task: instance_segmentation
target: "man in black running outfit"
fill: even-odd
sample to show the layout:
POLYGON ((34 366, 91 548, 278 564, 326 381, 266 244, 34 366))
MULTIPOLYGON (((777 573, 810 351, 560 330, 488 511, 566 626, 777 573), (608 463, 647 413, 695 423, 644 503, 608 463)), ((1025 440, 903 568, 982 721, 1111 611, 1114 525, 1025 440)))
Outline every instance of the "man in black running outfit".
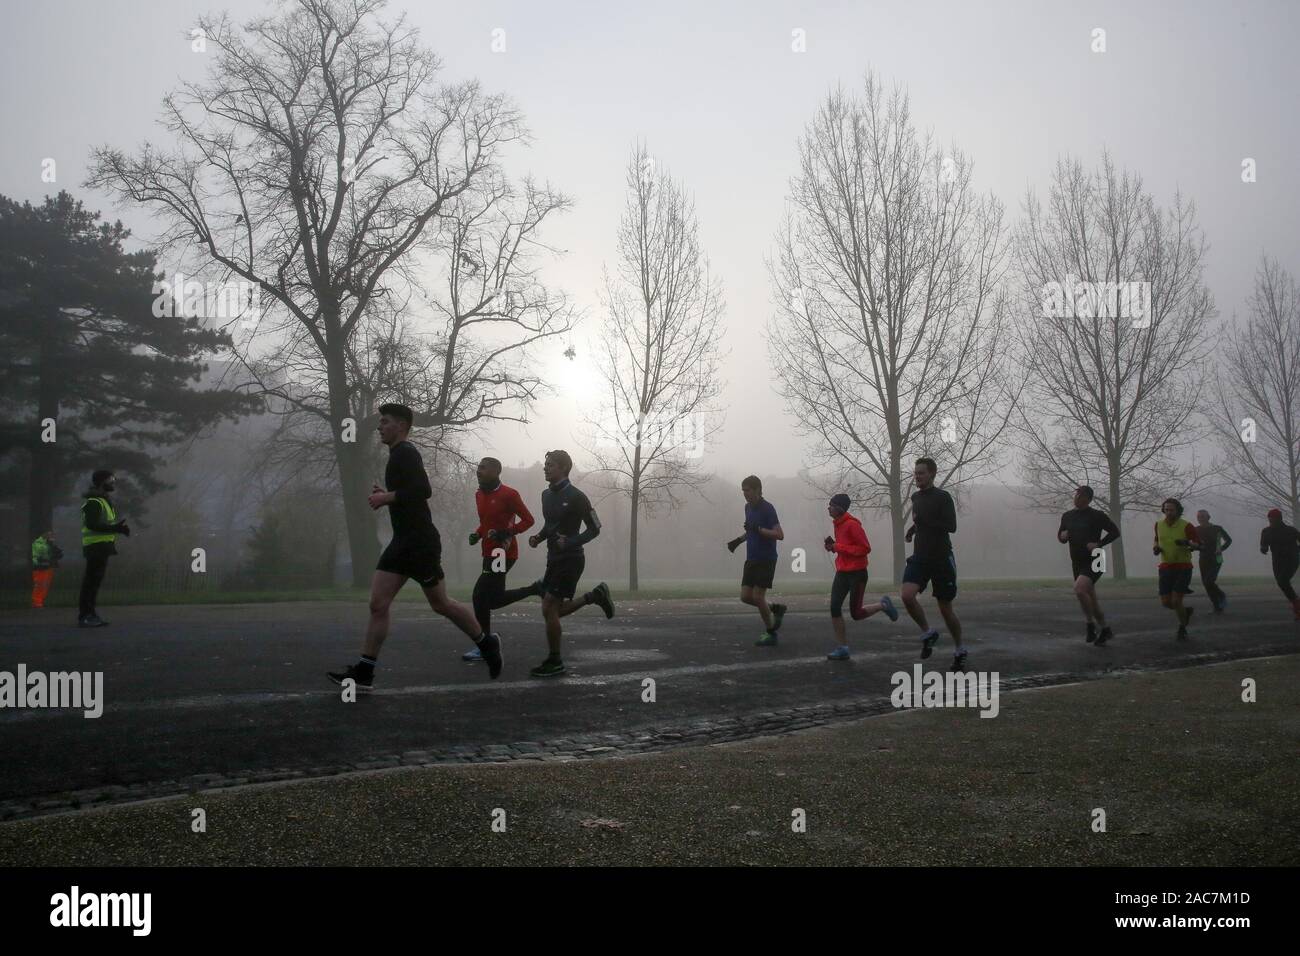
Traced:
POLYGON ((1090 486, 1082 485, 1076 489, 1073 500, 1074 508, 1062 515, 1057 535, 1059 542, 1068 544, 1071 560, 1074 591, 1086 618, 1086 642, 1104 646, 1114 635, 1107 623, 1098 601, 1095 585, 1102 575, 1102 570, 1094 568, 1097 550, 1103 548, 1120 537, 1120 530, 1105 513, 1091 507, 1094 493, 1090 486))
POLYGON ((527 540, 533 549, 545 540, 548 549, 545 576, 530 586, 507 591, 497 600, 502 607, 529 596, 541 595, 549 656, 529 673, 535 677, 556 677, 566 672, 561 653, 562 629, 560 619, 590 604, 597 604, 609 619, 614 616, 614 607, 608 586, 603 582, 579 598, 575 597, 578 582, 585 568, 584 546, 600 534, 601 524, 587 496, 569 481, 573 460, 565 450, 557 450, 546 453, 543 469, 549 487, 542 492, 543 528, 527 540))
POLYGON ((385 474, 386 490, 374 486, 368 500, 373 511, 388 506, 394 535, 379 560, 372 582, 369 623, 359 662, 339 672, 329 672, 327 676, 337 684, 352 678, 360 689, 371 688, 380 648, 388 635, 391 603, 408 578, 414 578, 424 591, 431 608, 473 638, 494 680, 501 674, 503 662, 499 637, 483 633, 471 609, 447 597, 441 558, 441 541, 427 505, 432 491, 418 450, 407 438, 414 419, 411 408, 395 403, 380 405, 379 436, 390 452, 385 474))
POLYGON ((955 644, 954 658, 950 671, 964 671, 967 665, 967 651, 962 642, 962 629, 952 605, 957 593, 957 573, 950 535, 956 531, 955 503, 949 493, 934 484, 937 473, 937 463, 929 456, 916 459, 912 478, 918 490, 911 497, 913 523, 904 536, 907 543, 915 541, 913 555, 907 559, 902 579, 901 596, 908 613, 921 629, 921 658, 929 658, 940 635, 938 630, 930 627, 917 595, 932 583, 934 597, 955 644))

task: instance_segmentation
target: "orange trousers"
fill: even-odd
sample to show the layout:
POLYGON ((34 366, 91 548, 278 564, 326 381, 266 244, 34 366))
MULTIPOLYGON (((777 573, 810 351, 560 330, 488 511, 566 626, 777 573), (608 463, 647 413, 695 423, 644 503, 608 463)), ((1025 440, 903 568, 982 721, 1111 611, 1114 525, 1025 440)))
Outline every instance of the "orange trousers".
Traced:
POLYGON ((32 594, 31 599, 33 608, 43 608, 46 597, 51 587, 55 569, 51 569, 37 570, 32 570, 32 594))

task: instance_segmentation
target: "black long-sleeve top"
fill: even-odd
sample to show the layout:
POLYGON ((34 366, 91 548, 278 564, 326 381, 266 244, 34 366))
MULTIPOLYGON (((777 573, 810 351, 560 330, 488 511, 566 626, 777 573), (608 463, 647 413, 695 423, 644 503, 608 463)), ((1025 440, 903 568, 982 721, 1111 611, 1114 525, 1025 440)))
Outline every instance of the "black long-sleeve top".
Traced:
POLYGON ((391 447, 385 474, 385 488, 396 496, 389 506, 390 518, 395 539, 412 540, 435 537, 437 533, 427 503, 433 493, 418 450, 410 441, 402 441, 391 447))

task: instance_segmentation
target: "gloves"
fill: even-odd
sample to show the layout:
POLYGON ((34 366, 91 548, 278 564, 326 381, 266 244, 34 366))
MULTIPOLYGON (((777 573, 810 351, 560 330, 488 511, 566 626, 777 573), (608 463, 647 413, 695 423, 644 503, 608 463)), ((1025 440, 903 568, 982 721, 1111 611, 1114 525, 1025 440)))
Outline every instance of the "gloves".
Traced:
POLYGON ((468 537, 469 545, 472 546, 476 545, 480 540, 480 535, 476 532, 471 532, 468 537))
POLYGON ((834 540, 831 536, 827 536, 823 541, 826 552, 835 552, 835 544, 834 540))
POLYGON ((129 527, 125 521, 121 521, 116 525, 114 527, 115 532, 123 534, 125 536, 129 537, 131 533, 129 527))
POLYGON ((732 541, 727 543, 727 547, 730 552, 734 553, 740 543, 739 541, 732 541))

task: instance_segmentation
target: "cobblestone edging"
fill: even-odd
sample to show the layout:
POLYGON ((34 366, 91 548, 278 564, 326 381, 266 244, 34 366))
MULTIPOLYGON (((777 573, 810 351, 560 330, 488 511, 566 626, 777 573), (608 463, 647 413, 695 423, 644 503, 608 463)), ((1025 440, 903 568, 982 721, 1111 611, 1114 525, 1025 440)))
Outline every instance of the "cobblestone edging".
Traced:
MULTIPOLYGON (((105 786, 0 802, 0 821, 9 821, 102 806, 116 805, 259 783, 311 779, 390 768, 534 761, 558 762, 615 757, 777 735, 889 713, 895 710, 887 695, 735 716, 707 717, 688 724, 645 728, 623 733, 587 734, 544 741, 522 741, 509 744, 457 745, 445 750, 410 750, 351 763, 297 769, 277 768, 228 773, 202 773, 176 780, 105 786)), ((999 680, 1000 692, 1088 681, 1121 674, 1173 670, 1259 656, 1261 648, 1248 651, 1207 653, 1157 664, 1108 669, 1081 674, 1054 673, 999 680)))

